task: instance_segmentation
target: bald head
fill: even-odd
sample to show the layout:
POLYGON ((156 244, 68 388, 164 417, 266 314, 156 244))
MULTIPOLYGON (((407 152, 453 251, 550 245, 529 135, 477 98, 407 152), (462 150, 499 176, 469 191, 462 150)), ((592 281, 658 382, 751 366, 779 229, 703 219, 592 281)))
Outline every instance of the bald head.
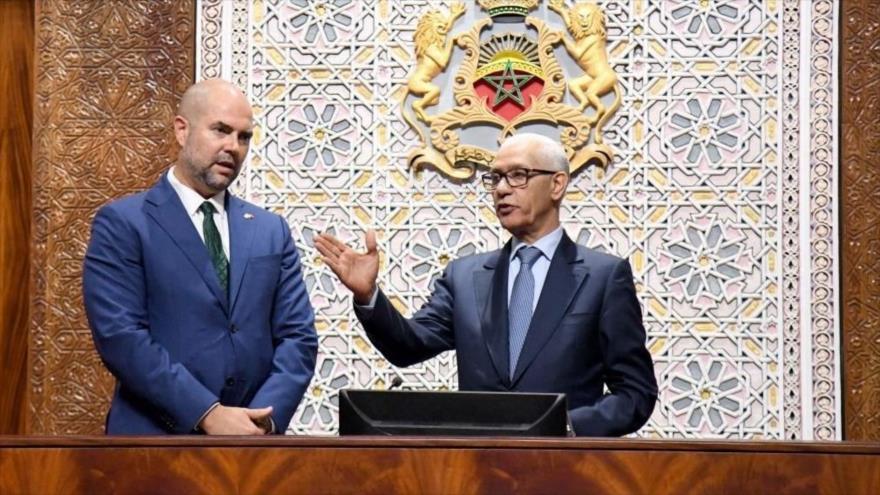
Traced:
POLYGON ((527 150, 534 165, 547 170, 562 171, 569 172, 569 162, 564 149, 559 142, 548 137, 539 134, 523 132, 512 136, 504 141, 499 150, 512 147, 527 150))
POLYGON ((206 79, 193 85, 185 91, 180 101, 177 114, 190 121, 196 120, 204 114, 209 105, 215 105, 220 101, 234 107, 246 106, 250 113, 250 106, 245 96, 239 88, 227 81, 220 79, 206 79))

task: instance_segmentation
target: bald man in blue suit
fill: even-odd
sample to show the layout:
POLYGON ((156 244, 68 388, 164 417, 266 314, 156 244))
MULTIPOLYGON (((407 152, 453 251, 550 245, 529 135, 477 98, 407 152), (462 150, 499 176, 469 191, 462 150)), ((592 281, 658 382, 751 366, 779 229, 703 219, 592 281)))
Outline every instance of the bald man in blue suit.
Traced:
POLYGON ((206 80, 191 87, 184 95, 173 126, 181 150, 179 158, 151 189, 104 205, 95 217, 84 266, 83 288, 86 310, 98 353, 117 381, 106 423, 107 434, 187 434, 254 435, 284 432, 313 375, 317 350, 313 313, 303 281, 299 256, 285 220, 226 192, 239 173, 252 136, 253 118, 249 102, 237 88, 221 80, 206 80))
POLYGON ((367 233, 365 253, 358 253, 326 233, 316 238, 315 244, 330 268, 353 293, 356 314, 374 345, 393 365, 408 366, 454 348, 457 355, 459 386, 461 390, 540 392, 565 392, 574 434, 590 436, 617 436, 635 432, 648 420, 657 398, 657 387, 629 262, 576 244, 564 233, 559 220, 560 206, 569 180, 567 159, 559 143, 535 134, 519 134, 503 142, 491 170, 482 177, 485 188, 492 193, 498 220, 514 237, 499 250, 465 257, 451 262, 436 283, 429 301, 409 319, 402 316, 376 284, 379 258, 374 233, 367 233))

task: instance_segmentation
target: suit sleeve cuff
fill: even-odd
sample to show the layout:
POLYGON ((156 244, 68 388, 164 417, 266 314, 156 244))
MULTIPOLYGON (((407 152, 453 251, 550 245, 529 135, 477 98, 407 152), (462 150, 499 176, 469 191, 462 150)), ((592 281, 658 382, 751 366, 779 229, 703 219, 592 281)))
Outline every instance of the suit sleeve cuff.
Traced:
POLYGON ((361 305, 356 302, 354 304, 355 308, 361 311, 371 312, 375 307, 378 295, 378 288, 379 287, 375 288, 371 297, 369 303, 365 304, 366 305, 361 305))

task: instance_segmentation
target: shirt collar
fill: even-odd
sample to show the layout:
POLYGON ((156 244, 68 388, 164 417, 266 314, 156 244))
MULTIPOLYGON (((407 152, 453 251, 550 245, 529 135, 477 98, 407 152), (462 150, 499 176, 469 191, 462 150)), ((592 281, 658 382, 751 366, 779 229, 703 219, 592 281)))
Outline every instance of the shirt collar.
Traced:
MULTIPOLYGON (((551 260, 562 238, 564 231, 561 225, 556 229, 542 237, 531 245, 533 247, 538 248, 547 259, 551 260)), ((509 261, 512 261, 516 255, 517 252, 521 247, 529 245, 524 242, 516 238, 512 239, 512 245, 510 259, 509 261)))
MULTIPOLYGON (((188 215, 193 216, 198 212, 200 206, 206 199, 193 189, 183 183, 175 176, 174 171, 176 167, 173 165, 168 171, 167 176, 170 184, 177 194, 181 201, 188 215)), ((225 196, 226 192, 225 190, 206 200, 214 205, 217 211, 222 215, 225 213, 225 196)))

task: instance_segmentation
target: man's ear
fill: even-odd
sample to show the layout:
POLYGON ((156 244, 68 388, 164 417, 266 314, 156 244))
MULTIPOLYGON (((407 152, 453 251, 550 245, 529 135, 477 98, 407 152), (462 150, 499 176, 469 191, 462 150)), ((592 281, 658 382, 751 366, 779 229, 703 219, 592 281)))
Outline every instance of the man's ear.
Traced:
POLYGON ((551 198, 555 201, 560 201, 565 193, 570 179, 568 173, 562 172, 558 172, 552 176, 551 193, 551 198))
POLYGON ((176 139, 179 145, 183 147, 185 143, 189 133, 189 122, 183 117, 179 115, 174 117, 173 126, 176 139))

